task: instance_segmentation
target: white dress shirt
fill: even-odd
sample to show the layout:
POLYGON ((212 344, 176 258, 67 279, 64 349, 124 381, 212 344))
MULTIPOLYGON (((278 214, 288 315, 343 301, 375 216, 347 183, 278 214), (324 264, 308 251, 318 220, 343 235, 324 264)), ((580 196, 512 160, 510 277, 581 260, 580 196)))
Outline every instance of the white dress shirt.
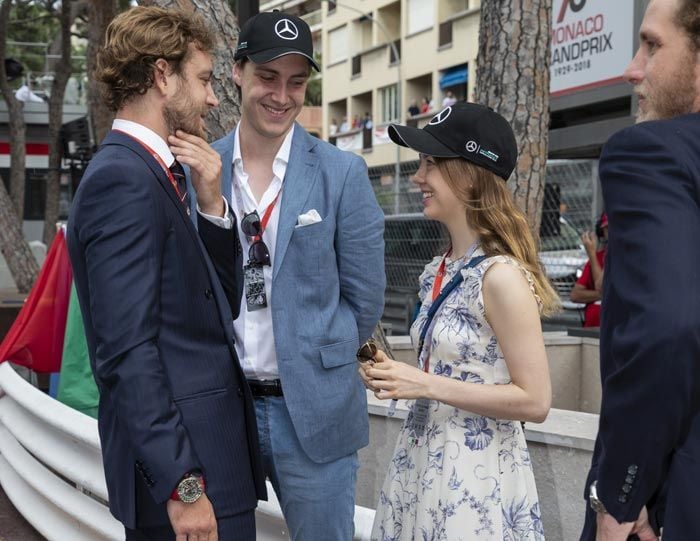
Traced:
POLYGON ((279 375, 274 338, 271 305, 274 301, 271 297, 272 271, 274 263, 275 249, 281 202, 281 192, 290 154, 294 128, 290 129, 273 161, 273 179, 259 201, 256 201, 249 184, 249 177, 245 170, 240 149, 239 130, 237 126, 234 138, 232 173, 232 205, 238 218, 237 222, 245 261, 250 247, 250 241, 240 228, 241 219, 246 214, 257 210, 261 220, 268 206, 274 201, 276 196, 280 194, 263 233, 262 238, 270 253, 271 265, 263 267, 267 308, 249 312, 244 294, 241 303, 240 315, 234 322, 235 345, 242 368, 247 378, 256 379, 277 379, 279 375))
POLYGON ((112 125, 112 129, 126 133, 152 149, 161 159, 166 166, 170 167, 174 164, 175 158, 169 148, 168 144, 160 136, 150 129, 142 125, 132 121, 121 119, 115 119, 112 125))
MULTIPOLYGON (((112 130, 118 130, 127 134, 144 144, 156 153, 169 169, 175 161, 175 157, 170 150, 168 144, 160 136, 150 129, 142 125, 135 122, 123 119, 114 119, 112 126, 112 130)), ((197 204, 197 210, 202 216, 216 225, 225 229, 230 229, 233 225, 226 199, 224 197, 224 217, 219 217, 203 213, 197 204)))

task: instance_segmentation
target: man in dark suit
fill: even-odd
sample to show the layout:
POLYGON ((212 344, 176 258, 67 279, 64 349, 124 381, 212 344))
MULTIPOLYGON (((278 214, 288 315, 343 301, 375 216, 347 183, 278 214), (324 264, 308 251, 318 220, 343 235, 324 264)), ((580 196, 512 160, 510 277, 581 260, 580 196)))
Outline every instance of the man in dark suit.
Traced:
POLYGON ((234 350, 232 321, 238 314, 241 291, 241 251, 236 229, 220 189, 221 160, 203 139, 205 114, 218 103, 211 87, 213 37, 201 19, 175 11, 138 7, 121 14, 111 23, 98 58, 97 79, 103 83, 106 102, 117 112, 113 127, 88 167, 75 198, 68 226, 68 244, 84 321, 92 368, 100 391, 98 422, 111 512, 125 525, 127 540, 206 540, 255 539, 254 510, 258 499, 266 497, 260 459, 253 401, 234 350), (179 162, 190 166, 192 182, 198 196, 198 232, 188 215, 187 191, 179 162), (213 218, 222 219, 222 226, 214 225, 213 218))
POLYGON ((663 541, 700 540, 700 521, 697 515, 697 489, 700 484, 700 4, 695 0, 650 0, 640 31, 640 48, 625 74, 639 98, 638 124, 613 136, 604 148, 600 163, 600 175, 609 223, 609 245, 604 279, 601 342, 602 399, 599 432, 587 485, 590 507, 581 540, 620 541, 635 535, 643 541, 655 539, 663 526, 663 541))

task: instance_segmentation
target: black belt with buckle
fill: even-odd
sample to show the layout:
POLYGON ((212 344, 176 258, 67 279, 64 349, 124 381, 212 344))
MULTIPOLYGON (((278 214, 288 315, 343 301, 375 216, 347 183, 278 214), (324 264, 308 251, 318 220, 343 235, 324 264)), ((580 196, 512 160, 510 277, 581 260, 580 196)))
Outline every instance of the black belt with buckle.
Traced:
POLYGON ((279 397, 283 396, 283 392, 281 382, 279 379, 269 380, 258 380, 248 379, 247 382, 250 388, 253 397, 279 397))

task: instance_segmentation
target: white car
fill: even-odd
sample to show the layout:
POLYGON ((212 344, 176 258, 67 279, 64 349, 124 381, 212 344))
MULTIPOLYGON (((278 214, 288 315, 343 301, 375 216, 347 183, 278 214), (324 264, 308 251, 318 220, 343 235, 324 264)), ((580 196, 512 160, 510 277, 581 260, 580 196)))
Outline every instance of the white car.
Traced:
POLYGON ((570 292, 588 260, 586 252, 581 242, 580 234, 565 218, 561 217, 559 234, 541 237, 539 257, 547 275, 554 285, 562 300, 562 304, 565 308, 578 309, 583 305, 571 302, 569 298, 570 292))

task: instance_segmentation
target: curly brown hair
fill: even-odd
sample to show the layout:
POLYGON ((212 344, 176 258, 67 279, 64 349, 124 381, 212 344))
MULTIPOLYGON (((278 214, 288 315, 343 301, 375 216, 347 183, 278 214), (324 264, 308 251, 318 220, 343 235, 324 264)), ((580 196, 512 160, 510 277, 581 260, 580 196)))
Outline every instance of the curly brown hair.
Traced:
POLYGON ((188 59, 189 44, 195 44, 201 51, 210 52, 214 49, 214 37, 202 18, 195 14, 190 14, 177 10, 168 10, 156 7, 139 7, 132 8, 116 17, 107 28, 104 44, 98 51, 95 78, 101 85, 102 96, 109 108, 115 112, 136 96, 145 94, 154 82, 155 62, 161 58, 167 60, 174 73, 180 75, 183 63, 188 59))
POLYGON ((487 256, 508 255, 519 261, 532 275, 535 292, 542 304, 542 314, 546 316, 555 313, 560 307, 559 298, 546 276, 538 257, 537 245, 524 214, 516 204, 505 182, 497 175, 464 159, 458 158, 435 158, 436 164, 444 180, 467 209, 467 223, 479 236, 481 246, 487 256))
POLYGON ((679 26, 687 33, 695 53, 700 51, 700 2, 697 0, 681 0, 676 18, 679 26))

